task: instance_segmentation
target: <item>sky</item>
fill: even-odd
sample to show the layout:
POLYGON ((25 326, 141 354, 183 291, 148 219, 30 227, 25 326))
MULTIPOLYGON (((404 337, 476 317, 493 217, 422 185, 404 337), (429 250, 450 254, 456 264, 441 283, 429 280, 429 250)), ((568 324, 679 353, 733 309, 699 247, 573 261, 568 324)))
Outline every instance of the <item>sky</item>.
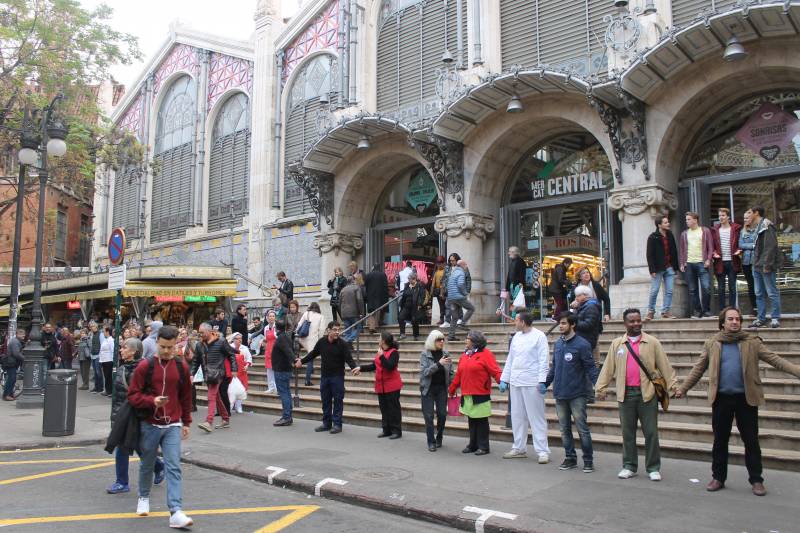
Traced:
MULTIPOLYGON (((217 0, 81 0, 81 5, 90 10, 103 2, 115 10, 109 24, 116 30, 135 35, 138 39, 143 56, 141 61, 128 66, 120 65, 112 69, 112 74, 116 80, 130 88, 146 64, 158 51, 169 35, 169 24, 176 19, 180 19, 181 23, 198 30, 240 40, 247 40, 254 30, 253 16, 257 0, 229 0, 221 2, 217 0)), ((283 17, 291 16, 299 4, 298 0, 282 0, 283 17)))

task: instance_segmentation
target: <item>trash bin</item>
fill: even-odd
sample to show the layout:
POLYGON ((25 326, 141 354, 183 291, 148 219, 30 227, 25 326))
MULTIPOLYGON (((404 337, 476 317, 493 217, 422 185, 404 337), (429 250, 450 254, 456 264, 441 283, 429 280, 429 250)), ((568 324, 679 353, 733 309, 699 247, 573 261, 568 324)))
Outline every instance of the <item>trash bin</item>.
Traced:
POLYGON ((65 436, 74 434, 76 407, 77 385, 77 370, 56 369, 48 371, 46 378, 43 417, 43 436, 65 436))

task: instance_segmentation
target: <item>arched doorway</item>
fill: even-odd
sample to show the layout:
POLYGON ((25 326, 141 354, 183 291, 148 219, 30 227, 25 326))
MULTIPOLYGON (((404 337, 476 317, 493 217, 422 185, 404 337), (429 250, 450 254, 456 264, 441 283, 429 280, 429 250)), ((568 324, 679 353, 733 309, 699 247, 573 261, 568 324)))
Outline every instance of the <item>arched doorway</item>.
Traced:
POLYGON ((607 192, 613 184, 612 168, 606 153, 596 139, 587 132, 562 135, 532 149, 520 160, 512 174, 501 211, 501 243, 503 255, 510 246, 518 246, 527 265, 526 300, 528 308, 538 320, 552 315, 553 302, 547 291, 554 267, 568 256, 573 262, 569 273, 571 277, 583 267, 588 267, 596 279, 605 280, 606 286, 611 281, 609 273, 617 262, 609 253, 613 236, 609 229, 610 218, 607 203, 607 192))
MULTIPOLYGON (((753 95, 719 111, 699 132, 684 163, 680 187, 682 204, 685 210, 698 211, 704 224, 711 226, 717 222, 719 208, 729 208, 734 220, 742 225, 744 211, 758 204, 766 209, 766 218, 777 224, 779 249, 783 257, 783 268, 779 270, 777 282, 784 310, 792 312, 800 309, 800 90, 785 90, 753 95)), ((747 312, 752 311, 747 292, 747 283, 742 275, 737 282, 738 304, 747 312)))

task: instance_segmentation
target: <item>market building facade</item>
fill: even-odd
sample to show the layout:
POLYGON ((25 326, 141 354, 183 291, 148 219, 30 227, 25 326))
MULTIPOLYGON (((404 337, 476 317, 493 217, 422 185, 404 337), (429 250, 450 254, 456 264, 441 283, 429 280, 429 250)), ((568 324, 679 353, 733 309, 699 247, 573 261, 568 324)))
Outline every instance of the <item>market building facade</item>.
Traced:
MULTIPOLYGON (((610 1, 512 0, 320 0, 307 2, 288 24, 282 24, 272 3, 262 0, 257 5, 253 40, 234 44, 177 30, 114 116, 122 124, 134 124, 157 164, 155 175, 140 176, 132 204, 118 198, 134 181, 116 177, 104 205, 109 213, 95 235, 119 225, 141 227, 130 246, 141 251, 142 262, 226 262, 226 243, 241 278, 239 295, 262 299, 276 272, 283 269, 296 284, 301 301, 326 300, 325 284, 335 268, 355 259, 363 269, 378 263, 390 274, 407 259, 430 265, 436 256, 456 252, 468 261, 479 318, 493 317, 505 276, 507 247, 519 246, 528 266, 528 305, 539 318, 549 316, 552 305, 546 290, 552 267, 569 255, 574 271, 585 265, 610 287, 613 316, 629 306, 645 307, 650 281, 644 246, 658 214, 668 213, 679 231, 685 210, 698 210, 703 224, 712 225, 719 207, 729 207, 739 223, 745 208, 761 203, 778 226, 785 266, 779 280, 787 313, 798 309, 800 254, 800 129, 800 56, 800 2, 703 0, 610 1), (247 65, 253 75, 215 88, 214 61, 247 65)), ((678 289, 673 308, 685 315, 685 293, 678 289)), ((102 264, 105 252, 97 238, 95 252, 102 264)))

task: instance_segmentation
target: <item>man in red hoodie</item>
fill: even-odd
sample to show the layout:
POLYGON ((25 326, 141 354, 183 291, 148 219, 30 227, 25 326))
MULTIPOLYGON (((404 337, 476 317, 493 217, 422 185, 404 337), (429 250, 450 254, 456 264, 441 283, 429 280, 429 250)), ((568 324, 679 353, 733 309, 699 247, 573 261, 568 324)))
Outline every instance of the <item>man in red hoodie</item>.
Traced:
POLYGON ((194 523, 182 510, 182 476, 180 463, 181 451, 181 440, 188 439, 191 420, 191 382, 189 370, 183 360, 175 360, 175 348, 179 331, 173 326, 163 326, 157 334, 157 357, 142 360, 135 370, 128 388, 128 401, 140 414, 146 416, 140 423, 140 458, 139 492, 137 515, 146 516, 150 512, 149 497, 153 479, 153 471, 157 450, 161 448, 165 463, 167 486, 167 503, 171 514, 169 524, 172 528, 186 528, 194 523))

